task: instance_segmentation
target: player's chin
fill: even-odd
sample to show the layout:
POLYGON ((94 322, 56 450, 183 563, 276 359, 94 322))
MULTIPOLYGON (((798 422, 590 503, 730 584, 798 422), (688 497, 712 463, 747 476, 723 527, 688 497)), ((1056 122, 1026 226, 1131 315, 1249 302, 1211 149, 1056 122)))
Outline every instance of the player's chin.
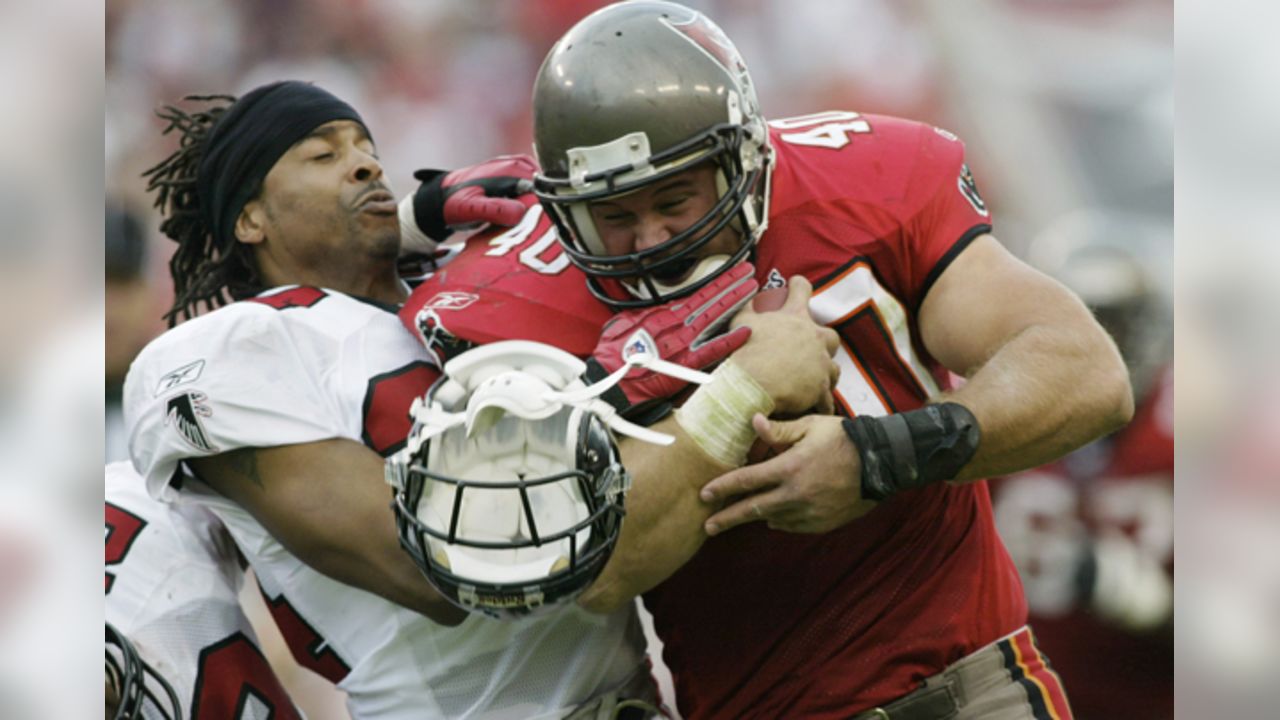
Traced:
POLYGON ((389 214, 379 211, 373 211, 365 209, 356 212, 354 216, 354 223, 362 234, 374 236, 394 235, 396 239, 400 237, 400 225, 398 215, 394 212, 389 214))
POLYGON ((379 258, 394 261, 398 259, 401 246, 400 228, 398 222, 392 227, 379 229, 374 231, 363 233, 361 245, 369 250, 370 255, 379 258))

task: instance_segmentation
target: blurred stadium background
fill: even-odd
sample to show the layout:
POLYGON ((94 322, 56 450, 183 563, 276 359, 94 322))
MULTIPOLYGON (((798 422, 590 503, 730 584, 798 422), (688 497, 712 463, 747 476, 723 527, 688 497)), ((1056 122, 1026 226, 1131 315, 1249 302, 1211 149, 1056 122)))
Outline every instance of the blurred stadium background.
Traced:
MULTIPOLYGON (((1179 472, 1177 477, 1179 710, 1184 717, 1273 717, 1280 697, 1280 564, 1269 549, 1280 546, 1280 327, 1275 310, 1280 304, 1280 243, 1273 242, 1280 177, 1276 56, 1268 32, 1280 15, 1275 4, 1200 0, 1178 3, 1177 62, 1172 0, 689 0, 723 26, 750 64, 768 118, 838 107, 924 119, 961 135, 1003 242, 1034 261, 1086 240, 1116 242, 1139 258, 1161 302, 1177 306, 1179 472), (1174 68, 1179 99, 1175 214, 1174 68), (1172 262, 1177 217, 1178 265, 1172 262)), ((109 415, 129 359, 161 326, 170 291, 166 263, 173 244, 160 235, 139 175, 173 148, 152 111, 191 93, 239 92, 282 77, 314 80, 361 110, 379 145, 393 189, 409 193, 418 167, 451 167, 529 148, 529 93, 533 74, 550 43, 599 0, 110 0, 103 6, 73 0, 0 7, 0 76, 11 97, 0 123, 10 141, 0 151, 0 504, 0 717, 80 717, 97 702, 99 463, 122 452, 109 415), (100 178, 106 180, 106 242, 98 229, 100 178), (98 110, 105 105, 105 136, 97 135, 98 110), (97 422, 108 417, 104 444, 98 444, 97 422)), ((307 689, 312 718, 343 718, 330 695, 307 689)))

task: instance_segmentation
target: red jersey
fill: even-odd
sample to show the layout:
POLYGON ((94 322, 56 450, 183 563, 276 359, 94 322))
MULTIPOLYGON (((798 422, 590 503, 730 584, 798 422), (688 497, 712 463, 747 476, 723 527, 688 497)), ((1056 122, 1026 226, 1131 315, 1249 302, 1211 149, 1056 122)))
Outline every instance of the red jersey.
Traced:
POLYGON ((461 250, 439 270, 416 287, 400 312, 401 321, 443 362, 470 344, 482 344, 502 340, 529 340, 550 344, 582 358, 591 354, 612 311, 589 293, 585 275, 571 264, 558 241, 555 227, 531 194, 521 198, 530 206, 520 223, 509 229, 469 237, 461 250))
MULTIPOLYGON (((909 693, 925 678, 1026 623, 1026 609, 1018 576, 996 532, 986 483, 938 484, 893 497, 861 519, 824 535, 788 534, 752 522, 710 539, 685 567, 645 596, 676 682, 678 707, 685 718, 844 718, 909 693)), ((804 274, 815 288, 810 308, 815 318, 840 333, 838 404, 846 414, 880 415, 914 409, 951 385, 947 373, 921 344, 915 315, 930 286, 969 241, 990 230, 988 213, 965 166, 963 144, 943 129, 895 118, 832 112, 771 122, 775 159, 767 227, 754 258, 761 285, 778 285, 789 275, 804 274)))
POLYGON ((1040 645, 1070 690, 1073 709, 1079 717, 1120 717, 1141 720, 1174 717, 1173 625, 1167 618, 1161 628, 1132 632, 1100 617, 1076 598, 1075 564, 1058 562, 1055 558, 1077 556, 1070 551, 1088 539, 1115 532, 1129 539, 1139 551, 1171 571, 1173 559, 1173 374, 1170 368, 1139 406, 1131 423, 1113 436, 1098 441, 1049 466, 999 480, 994 487, 999 527, 1026 572, 1032 624, 1040 645))

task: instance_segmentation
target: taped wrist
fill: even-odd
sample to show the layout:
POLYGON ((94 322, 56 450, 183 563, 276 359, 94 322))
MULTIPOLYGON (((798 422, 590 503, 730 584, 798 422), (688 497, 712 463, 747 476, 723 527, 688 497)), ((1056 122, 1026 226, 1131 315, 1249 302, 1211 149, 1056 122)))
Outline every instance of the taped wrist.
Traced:
POLYGON ((980 431, 976 418, 968 409, 957 403, 948 402, 881 417, 860 416, 842 421, 844 429, 857 448, 861 459, 861 492, 864 499, 881 501, 901 491, 919 488, 932 483, 953 479, 974 455, 980 441, 980 431))
POLYGON ((713 372, 711 381, 699 387, 675 413, 676 420, 681 427, 708 456, 725 465, 735 467, 745 464, 748 451, 757 437, 750 421, 756 413, 771 414, 775 406, 773 399, 750 374, 728 359, 713 372))

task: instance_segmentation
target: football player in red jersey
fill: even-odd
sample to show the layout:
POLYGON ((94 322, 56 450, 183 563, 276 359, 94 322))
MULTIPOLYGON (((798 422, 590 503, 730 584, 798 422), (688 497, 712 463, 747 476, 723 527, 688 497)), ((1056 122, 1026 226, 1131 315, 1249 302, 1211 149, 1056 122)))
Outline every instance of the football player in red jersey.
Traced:
MULTIPOLYGON (((402 321, 440 364, 473 346, 501 340, 530 340, 553 345, 587 360, 588 379, 597 380, 618 369, 631 341, 642 336, 664 360, 705 369, 728 357, 768 394, 781 412, 795 413, 829 399, 829 390, 817 392, 817 385, 832 386, 839 369, 824 356, 827 378, 801 335, 818 330, 803 307, 810 291, 802 279, 791 291, 787 305, 776 313, 738 312, 756 286, 745 263, 694 293, 664 305, 617 314, 590 293, 581 270, 574 266, 557 240, 554 224, 532 194, 509 200, 524 212, 513 217, 490 211, 484 214, 496 227, 451 244, 445 263, 416 286, 400 312, 402 321), (730 315, 735 329, 720 333, 730 315)), ((620 441, 620 451, 635 480, 627 498, 627 516, 613 560, 583 598, 584 605, 610 610, 624 605, 615 595, 627 600, 668 576, 695 552, 706 536, 701 527, 711 510, 697 498, 696 490, 713 477, 741 464, 712 457, 691 441, 670 414, 669 396, 683 392, 686 383, 637 369, 628 374, 616 392, 603 396, 624 416, 678 437, 676 447, 654 448, 643 442, 620 441), (664 480, 648 483, 647 468, 664 480)), ((433 253, 449 236, 439 189, 424 170, 417 175, 428 180, 400 204, 405 243, 418 252, 433 253)), ((529 158, 503 157, 447 175, 450 188, 466 186, 471 175, 532 176, 536 166, 529 158)), ((819 329, 822 346, 834 350, 838 338, 832 330, 819 329)), ((749 424, 743 423, 742 432, 751 440, 749 424)))
POLYGON ((1172 312, 1152 273, 1159 263, 1140 253, 1143 230, 1130 219, 1090 212, 1070 216, 1031 245, 1028 260, 1077 292, 1116 341, 1127 363, 1138 403, 1134 421, 1119 432, 1077 450, 1053 464, 997 480, 992 487, 997 526, 1023 578, 1031 618, 1039 640, 1072 693, 1072 705, 1080 718, 1126 717, 1141 720, 1173 718, 1173 429, 1172 312))
POLYGON ((810 313, 840 334, 840 379, 834 394, 841 416, 809 415, 789 420, 707 411, 708 404, 729 407, 722 396, 686 402, 675 419, 708 452, 725 451, 721 430, 738 422, 752 423, 761 440, 781 451, 775 458, 722 475, 702 489, 702 500, 719 509, 704 525, 709 538, 690 562, 645 597, 676 679, 679 709, 687 717, 1067 718, 1071 716, 1061 686, 1032 642, 1017 573, 996 532, 984 477, 1040 465, 1125 424, 1134 412, 1131 389, 1116 347, 1075 295, 1010 255, 991 234, 990 214, 965 163, 963 144, 951 133, 928 124, 840 110, 764 122, 744 63, 728 38, 703 15, 671 2, 631 2, 612 5, 585 18, 558 41, 542 64, 533 93, 538 195, 556 223, 568 257, 588 275, 594 295, 616 309, 642 308, 695 293, 750 257, 762 286, 811 282, 810 313), (962 388, 952 388, 948 369, 967 379, 962 388))
MULTIPOLYGON (((171 264, 177 298, 167 317, 176 326, 152 341, 134 361, 125 383, 125 411, 131 457, 155 500, 185 499, 206 506, 223 522, 252 566, 298 661, 346 690, 353 715, 389 717, 561 717, 589 713, 624 696, 633 678, 648 679, 643 639, 631 608, 601 619, 570 605, 541 617, 513 623, 475 622, 433 587, 401 546, 388 496, 384 459, 404 446, 411 426, 411 406, 440 375, 439 360, 405 332, 396 313, 409 292, 396 272, 402 233, 371 135, 354 108, 307 82, 284 81, 259 87, 238 99, 222 96, 188 98, 206 104, 199 112, 166 108, 162 115, 183 138, 178 151, 147 173, 165 219, 161 229, 179 244, 171 264)), ((742 358, 744 375, 759 369, 757 380, 776 407, 802 411, 830 392, 836 336, 803 314, 774 313, 753 330, 754 345, 785 344, 806 356, 800 372, 742 358)), ((717 298, 674 316, 682 322, 665 325, 679 336, 734 307, 717 298)), ((745 302, 755 281, 745 273, 726 277, 725 295, 745 302)), ((740 331, 701 346, 719 358, 747 339, 740 331)), ((453 196, 462 205, 481 200, 461 191, 453 196)))

